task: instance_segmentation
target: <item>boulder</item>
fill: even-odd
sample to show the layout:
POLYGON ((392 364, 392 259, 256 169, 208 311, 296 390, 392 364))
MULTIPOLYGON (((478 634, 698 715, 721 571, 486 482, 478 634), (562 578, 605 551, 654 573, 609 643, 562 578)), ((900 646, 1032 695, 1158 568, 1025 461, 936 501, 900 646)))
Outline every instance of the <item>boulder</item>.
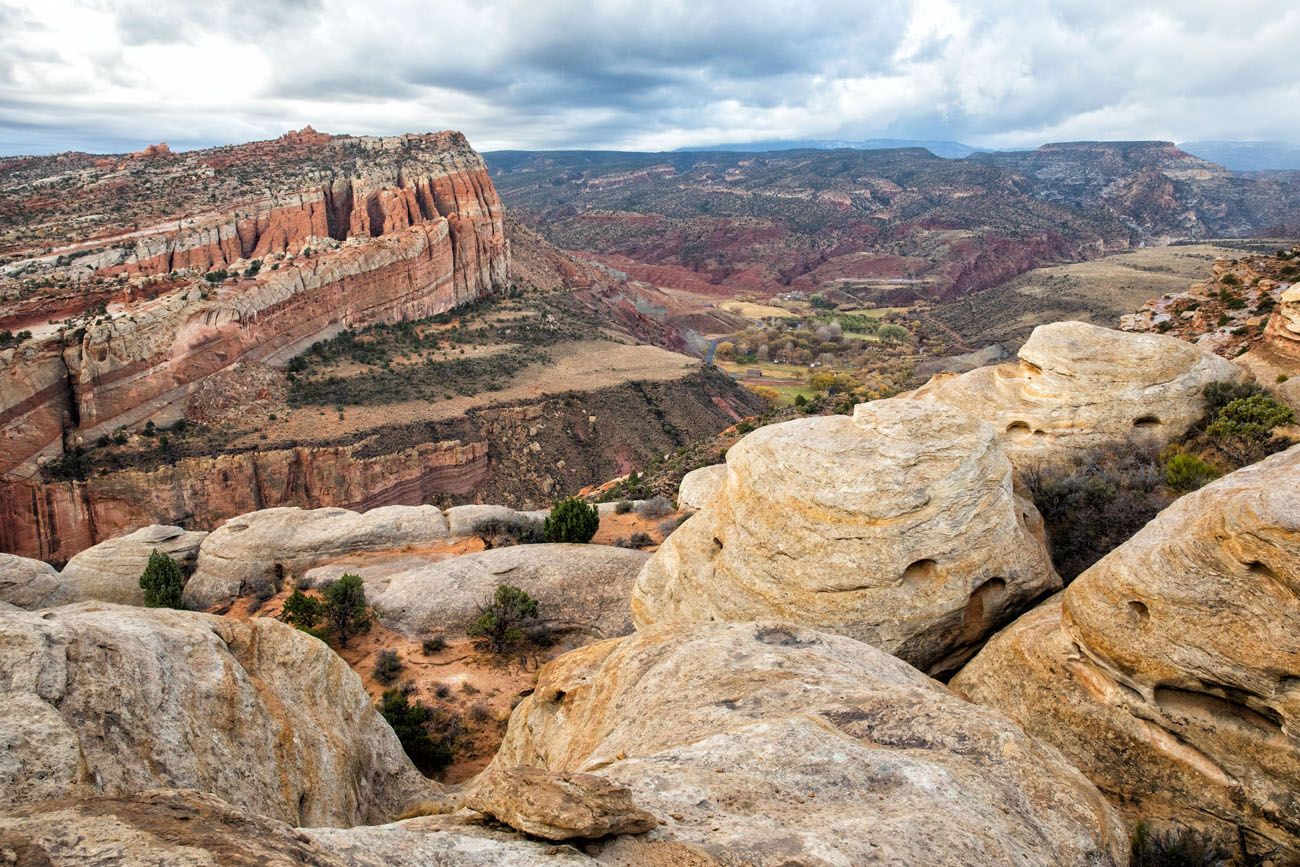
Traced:
POLYGON ((229 867, 233 865, 310 865, 314 867, 546 867, 595 863, 569 847, 556 847, 447 817, 434 817, 372 827, 299 829, 280 821, 241 810, 212 795, 189 790, 157 789, 133 795, 43 802, 0 813, 0 863, 76 867, 86 864, 111 864, 115 867, 229 867))
POLYGON ((964 702, 896 657, 853 639, 777 622, 665 624, 573 651, 542 667, 536 689, 515 711, 493 767, 530 766, 556 772, 594 773, 631 790, 633 801, 665 821, 642 837, 621 837, 615 848, 629 864, 647 863, 656 846, 698 853, 694 863, 748 864, 1104 865, 1126 863, 1127 839, 1118 817, 1093 786, 1056 751, 1035 741, 1000 715, 964 702))
POLYGON ((1133 537, 1077 578, 1061 596, 1023 617, 991 641, 951 684, 972 700, 1004 712, 1033 735, 1056 746, 1124 810, 1129 820, 1172 821, 1202 830, 1236 847, 1236 828, 1244 828, 1256 852, 1281 846, 1284 864, 1300 860, 1300 574, 1300 447, 1294 447, 1179 499, 1133 537))
POLYGON ((434 506, 390 506, 359 513, 339 508, 305 510, 295 507, 265 509, 233 518, 211 533, 200 546, 196 572, 185 587, 184 602, 190 608, 207 609, 231 604, 236 597, 270 588, 277 590, 284 579, 299 577, 310 568, 348 554, 375 551, 395 552, 443 542, 448 538, 447 518, 434 506))
POLYGON ((51 604, 59 594, 61 585, 58 573, 54 568, 45 562, 0 552, 0 601, 24 609, 36 609, 51 604))
POLYGON ((1069 462, 1090 449, 1134 443, 1162 445, 1180 437, 1205 414, 1203 391, 1212 382, 1246 380, 1246 374, 1227 360, 1176 338, 1157 334, 1120 332, 1081 322, 1060 322, 1037 327, 1018 353, 1019 360, 954 375, 938 375, 908 396, 916 400, 945 402, 994 425, 1011 460, 1020 468, 1048 462, 1069 462))
POLYGON ((494 764, 475 780, 473 789, 465 800, 465 806, 530 835, 558 841, 579 838, 598 838, 613 834, 639 834, 657 827, 655 816, 635 806, 628 789, 615 785, 599 775, 567 772, 554 772, 528 767, 503 768, 494 764))
POLYGON ((75 555, 65 566, 60 575, 62 587, 55 605, 94 600, 130 605, 144 605, 144 593, 138 584, 152 551, 157 550, 175 559, 187 575, 193 571, 200 545, 208 534, 201 531, 188 531, 176 526, 152 525, 123 536, 104 541, 75 555))
POLYGON ((633 615, 638 627, 662 621, 750 620, 776 617, 867 641, 927 671, 953 671, 990 631, 1060 585, 1044 546, 1040 517, 1031 503, 1013 490, 1013 471, 991 427, 943 404, 894 399, 858 405, 854 415, 807 418, 764 427, 748 435, 728 451, 725 482, 712 502, 669 536, 640 574, 633 594, 633 615))
POLYGON ((297 825, 348 825, 386 821, 414 799, 428 796, 437 786, 419 775, 362 687, 361 679, 326 644, 268 617, 244 622, 191 612, 88 603, 36 611, 0 611, 0 808, 52 799, 128 794, 162 786, 192 788, 215 794, 235 806, 297 825))
POLYGON ((677 501, 680 509, 699 510, 708 505, 724 485, 726 477, 726 464, 716 464, 695 469, 685 475, 680 482, 677 501))
POLYGON ((374 610, 385 625, 410 635, 421 636, 436 632, 463 632, 479 617, 479 606, 490 598, 499 584, 518 586, 539 601, 541 615, 554 629, 578 631, 602 638, 624 635, 633 628, 627 604, 638 573, 650 557, 646 552, 600 545, 548 543, 497 548, 419 567, 403 573, 383 576, 384 590, 369 599, 374 610))

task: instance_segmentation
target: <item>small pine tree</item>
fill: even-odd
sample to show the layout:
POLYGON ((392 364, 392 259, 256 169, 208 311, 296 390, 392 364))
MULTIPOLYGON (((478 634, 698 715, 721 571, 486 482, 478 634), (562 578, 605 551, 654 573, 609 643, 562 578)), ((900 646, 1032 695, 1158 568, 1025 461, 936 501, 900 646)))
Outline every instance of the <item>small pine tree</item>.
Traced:
POLYGON ((446 742, 434 741, 427 728, 433 717, 433 710, 418 701, 411 703, 399 689, 389 689, 383 695, 378 710, 393 729, 408 756, 421 772, 428 775, 438 772, 450 764, 453 757, 451 746, 446 742))
POLYGON ((366 609, 366 601, 363 581, 358 574, 349 573, 344 575, 325 590, 325 616, 338 638, 341 646, 346 647, 349 638, 368 629, 370 622, 366 609))
POLYGON ((281 619, 301 630, 310 631, 319 623, 324 614, 324 606, 317 598, 304 594, 300 589, 295 589, 282 606, 281 619))
POLYGON ((146 607, 182 609, 182 593, 184 586, 184 577, 180 568, 176 561, 168 555, 155 549, 151 554, 146 567, 139 580, 139 586, 143 589, 146 607))
POLYGON ((524 627, 538 617, 539 609, 537 601, 524 591, 510 585, 502 584, 497 587, 493 599, 487 604, 480 606, 480 614, 477 620, 467 631, 468 635, 482 639, 487 648, 496 653, 502 653, 525 637, 524 627))
POLYGON ((567 542, 588 543, 595 534, 599 525, 599 513, 595 507, 576 497, 570 497, 557 502, 544 522, 543 529, 548 542, 567 542))

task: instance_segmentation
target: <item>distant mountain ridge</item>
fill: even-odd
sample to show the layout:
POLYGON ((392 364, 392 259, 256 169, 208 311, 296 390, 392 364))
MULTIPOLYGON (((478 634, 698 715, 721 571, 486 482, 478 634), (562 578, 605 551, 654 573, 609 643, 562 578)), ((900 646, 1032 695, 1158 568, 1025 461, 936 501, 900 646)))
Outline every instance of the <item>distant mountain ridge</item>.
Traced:
POLYGON ((884 150, 908 148, 924 148, 940 158, 959 159, 984 150, 956 141, 944 140, 877 138, 862 140, 811 139, 762 140, 745 143, 731 143, 677 148, 677 152, 745 152, 749 153, 788 150, 827 150, 844 149, 867 150, 884 150))
POLYGON ((1284 142, 1262 141, 1198 141, 1182 143, 1178 146, 1190 153, 1219 164, 1233 171, 1257 171, 1300 170, 1300 144, 1284 142))

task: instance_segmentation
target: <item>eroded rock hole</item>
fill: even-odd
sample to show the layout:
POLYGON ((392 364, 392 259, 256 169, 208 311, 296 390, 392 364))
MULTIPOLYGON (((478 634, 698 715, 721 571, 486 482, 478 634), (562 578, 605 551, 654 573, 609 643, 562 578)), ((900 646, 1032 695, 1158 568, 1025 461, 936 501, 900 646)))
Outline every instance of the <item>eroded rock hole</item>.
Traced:
POLYGON ((1191 691, 1173 687, 1161 686, 1154 690, 1155 703, 1165 712, 1173 716, 1189 717, 1214 725, 1232 725, 1238 728, 1248 727, 1268 735, 1281 734, 1281 717, 1270 708, 1260 709, 1252 708, 1241 702, 1207 693, 1191 691))
POLYGON ((905 586, 916 588, 928 586, 934 583, 938 577, 937 561, 928 558, 915 561, 907 566, 902 575, 901 581, 905 586))
POLYGON ((1133 427, 1138 428, 1154 428, 1162 424, 1160 419, 1153 415, 1147 415, 1135 419, 1133 423, 1133 427))
POLYGON ((973 591, 964 610, 962 622, 962 641, 970 641, 979 637, 994 620, 1001 606, 1006 587, 1006 580, 997 576, 985 582, 973 591))
POLYGON ((1146 604, 1137 600, 1132 600, 1127 605, 1127 612, 1130 623, 1135 626, 1144 626, 1149 620, 1149 610, 1146 604))

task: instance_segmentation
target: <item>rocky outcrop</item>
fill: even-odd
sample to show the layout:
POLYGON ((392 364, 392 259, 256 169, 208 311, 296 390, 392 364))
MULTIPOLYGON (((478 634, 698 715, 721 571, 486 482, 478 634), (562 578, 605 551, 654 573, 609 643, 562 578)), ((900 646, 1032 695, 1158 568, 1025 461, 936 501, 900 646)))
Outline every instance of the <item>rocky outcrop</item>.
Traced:
POLYGON ((1300 362, 1300 284, 1293 285, 1282 292, 1280 300, 1267 325, 1265 336, 1265 341, 1273 352, 1290 359, 1300 362))
POLYGON ((722 488, 726 478, 726 464, 716 464, 699 468, 684 475, 679 485, 677 503, 679 508, 684 509, 699 510, 708 505, 722 488))
POLYGON ((157 550, 177 561, 186 575, 190 574, 195 566, 200 545, 208 534, 201 531, 185 531, 181 527, 153 525, 124 536, 104 541, 74 556, 60 572, 61 590, 56 600, 46 604, 64 604, 93 600, 130 605, 144 605, 144 596, 138 582, 152 553, 157 550))
POLYGON ((9 554, 0 554, 0 601, 19 608, 28 609, 40 608, 52 603, 58 596, 61 586, 58 572, 47 563, 9 554))
POLYGON ((953 681, 954 689, 1015 719, 1031 734, 1057 747, 1124 810, 1129 820, 1172 821, 1198 828, 1235 846, 1236 827, 1243 827, 1256 852, 1282 847, 1281 864, 1300 859, 1300 641, 1295 625, 1300 617, 1300 448, 1294 448, 1222 479, 1175 502, 1146 527, 1075 580, 1062 595, 1017 621, 994 639, 953 681))
POLYGON ((545 867, 595 863, 569 847, 552 846, 453 819, 434 817, 375 827, 298 829, 280 821, 236 808, 215 796, 190 790, 156 789, 129 796, 43 802, 0 813, 0 857, 13 864, 58 867, 87 864, 89 859, 119 867, 252 867, 256 865, 307 865, 311 867, 425 867, 432 864, 450 867, 545 867))
POLYGON ((238 622, 197 613, 86 603, 34 612, 0 610, 0 728, 4 759, 0 763, 0 807, 98 795, 126 795, 167 784, 209 792, 242 809, 301 825, 348 825, 386 821, 435 786, 419 775, 362 687, 360 678, 324 643, 269 618, 238 622))
POLYGON ((995 426, 1007 454, 1018 467, 1071 460, 1094 448, 1142 443, 1162 445, 1182 435, 1204 415, 1203 390, 1214 381, 1243 381, 1247 376, 1228 361, 1180 340, 1160 335, 1119 332, 1080 322, 1061 322, 1037 327, 1019 352, 1019 360, 956 375, 940 375, 910 394, 913 399, 947 403, 995 426))
POLYGON ((196 572, 185 587, 184 600, 189 608, 206 609, 230 605, 236 597, 269 589, 273 592, 286 580, 301 577, 309 568, 349 554, 365 551, 400 551, 445 541, 448 537, 448 523, 442 512, 434 506, 391 506, 358 513, 343 509, 304 510, 294 507, 266 509, 233 518, 205 538, 199 549, 196 572))
POLYGON ((763 427, 728 450, 725 481, 712 502, 668 537, 639 576, 631 605, 638 627, 665 621, 749 620, 776 617, 863 640, 926 670, 945 671, 960 663, 981 638, 1060 583, 1045 551, 1038 511, 1013 489, 1012 469, 991 428, 944 404, 893 399, 858 405, 852 419, 841 416, 809 418, 763 427))
POLYGON ((472 791, 465 800, 465 806, 532 836, 553 840, 602 837, 613 834, 640 834, 655 828, 658 824, 655 816, 635 806, 628 789, 615 785, 598 775, 566 772, 551 772, 529 767, 504 768, 494 765, 475 779, 472 791))
POLYGON ((636 577, 650 556, 645 552, 599 545, 565 544, 532 544, 493 549, 415 568, 395 575, 383 575, 383 591, 369 598, 375 611, 385 625, 411 635, 426 635, 442 631, 463 632, 479 617, 481 605, 490 598, 499 584, 518 586, 539 601, 541 617, 555 631, 573 631, 601 638, 620 636, 633 630, 627 605, 636 577))
POLYGON ((780 865, 793 863, 1006 864, 1120 864, 1126 861, 1127 841, 1117 817, 1097 791, 1054 750, 1038 743, 1001 716, 962 702, 914 668, 864 643, 787 624, 768 622, 663 625, 571 652, 542 668, 536 690, 515 710, 494 767, 523 765, 559 772, 592 772, 630 790, 634 802, 667 822, 642 837, 622 837, 613 848, 629 863, 646 863, 657 845, 695 854, 672 863, 780 865))

